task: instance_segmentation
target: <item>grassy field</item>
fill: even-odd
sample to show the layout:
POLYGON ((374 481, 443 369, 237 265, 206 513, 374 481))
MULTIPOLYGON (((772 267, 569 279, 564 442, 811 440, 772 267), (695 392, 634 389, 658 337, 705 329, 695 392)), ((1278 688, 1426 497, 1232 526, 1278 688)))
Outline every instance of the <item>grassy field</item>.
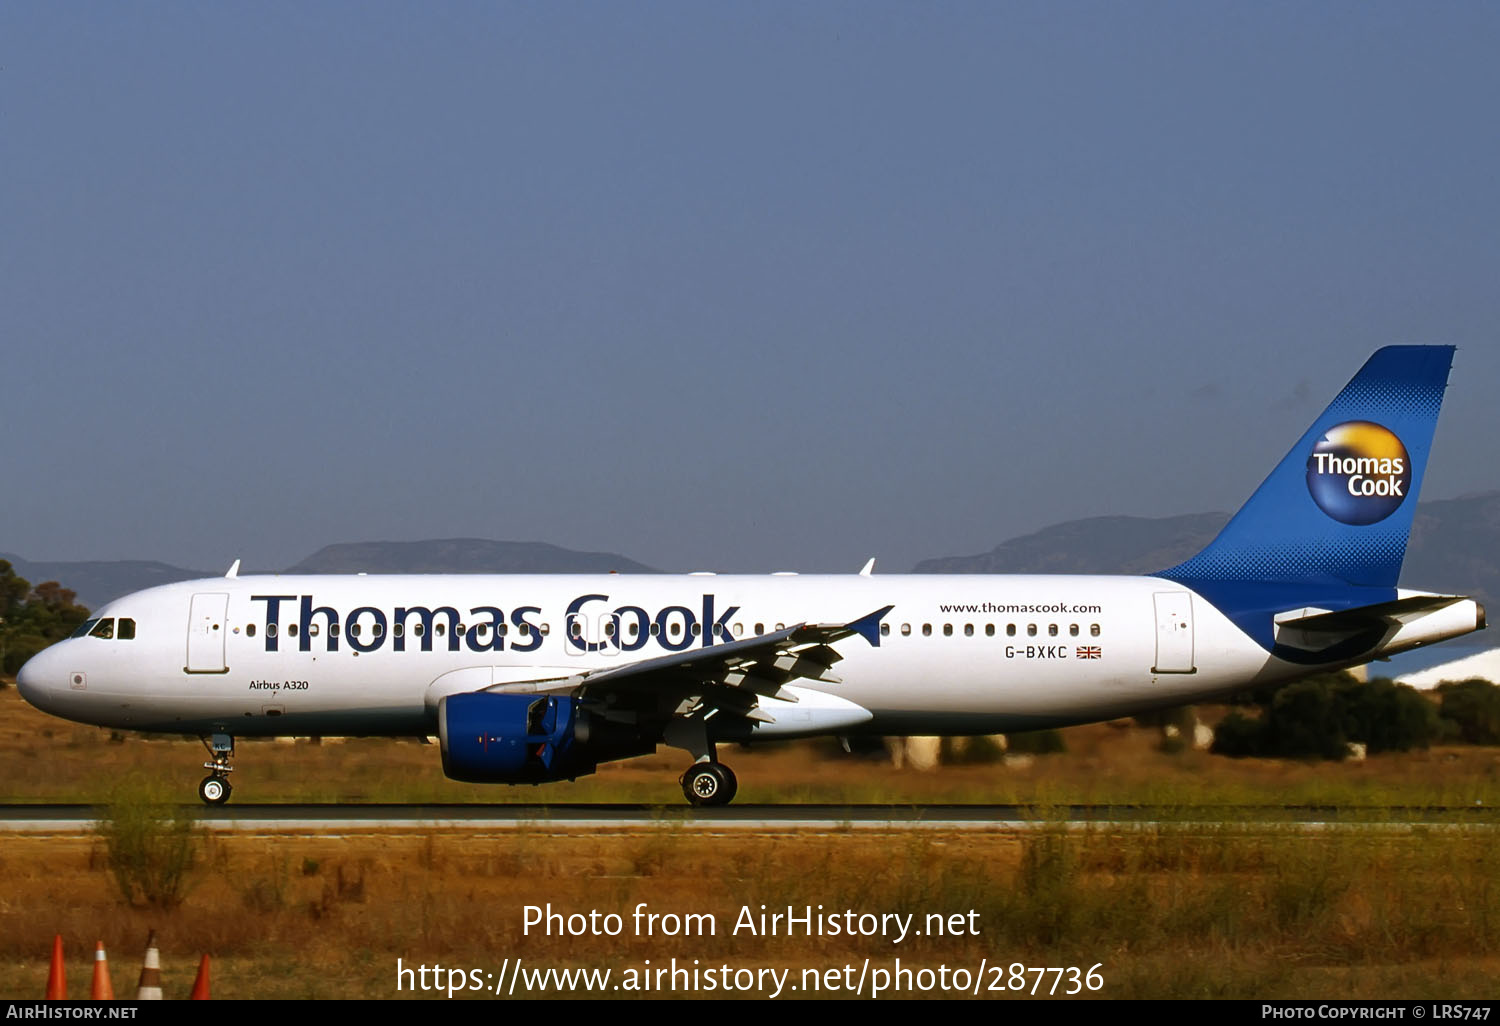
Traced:
POLYGON ((159 931, 168 997, 186 995, 201 952, 213 954, 216 997, 422 997, 397 990, 397 963, 498 972, 504 959, 523 956, 531 967, 626 969, 670 963, 791 970, 794 985, 803 970, 856 966, 936 968, 1010 965, 1098 967, 1105 997, 1493 997, 1500 972, 1500 852, 1492 835, 1463 828, 1387 837, 1362 830, 1319 836, 1183 827, 1134 832, 928 835, 715 836, 664 826, 602 835, 554 834, 544 828, 500 835, 211 836, 198 841, 199 867, 181 904, 172 910, 125 904, 114 885, 102 840, 76 837, 6 839, 0 862, 0 996, 41 996, 52 934, 61 931, 70 945, 73 994, 86 984, 92 942, 102 938, 114 958, 116 988, 133 985, 144 935, 159 931), (768 937, 732 934, 742 906, 915 914, 919 930, 929 913, 960 914, 977 937, 768 937), (526 935, 522 908, 549 903, 558 913, 618 913, 625 927, 619 937, 526 935), (715 916, 713 937, 636 936, 630 912, 641 902, 654 912, 715 916))
MULTIPOLYGON (((608 968, 617 984, 627 971, 671 964, 790 971, 787 985, 803 984, 802 970, 881 968, 985 970, 980 987, 1013 985, 1009 964, 1098 968, 1104 997, 1494 997, 1500 975, 1500 845, 1487 827, 1444 824, 1411 830, 1354 827, 1319 833, 1251 826, 1255 806, 1292 801, 1371 807, 1399 804, 1494 804, 1500 751, 1457 747, 1341 765, 1222 759, 1195 752, 1160 753, 1155 732, 1108 725, 1067 731, 1069 753, 1017 766, 963 766, 922 774, 810 744, 724 754, 740 774, 743 801, 1021 802, 1045 821, 1052 806, 1076 802, 1168 802, 1224 823, 1120 830, 1045 828, 1028 833, 722 835, 673 822, 600 834, 565 833, 540 822, 513 832, 195 836, 184 896, 174 908, 124 901, 101 836, 11 836, 0 840, 0 997, 40 996, 53 933, 67 939, 72 994, 86 988, 94 939, 111 951, 117 991, 131 991, 146 931, 159 931, 168 997, 186 995, 201 952, 213 955, 216 997, 429 997, 441 992, 397 991, 397 963, 498 974, 506 958, 525 957, 528 968, 608 968), (935 937, 765 937, 730 933, 742 906, 917 915, 973 913, 978 935, 935 937), (523 932, 523 907, 549 903, 559 912, 622 915, 621 936, 540 936, 523 932), (637 936, 629 914, 641 902, 652 912, 713 915, 714 936, 637 936)), ((632 761, 576 783, 535 789, 482 788, 445 781, 434 748, 411 743, 355 741, 342 744, 244 743, 237 758, 236 801, 603 801, 679 805, 677 753, 632 761)), ((195 742, 123 740, 36 714, 10 690, 0 691, 0 792, 6 802, 99 801, 149 786, 190 803, 203 755, 195 742)))
MULTIPOLYGON (((956 765, 931 773, 895 769, 886 758, 845 756, 832 741, 720 750, 740 780, 739 803, 1009 803, 1040 806, 1077 803, 1169 805, 1194 814, 1207 807, 1309 803, 1355 809, 1396 805, 1489 806, 1500 793, 1500 749, 1460 746, 1376 757, 1360 763, 1335 764, 1276 760, 1232 760, 1197 751, 1161 752, 1157 731, 1118 725, 1095 725, 1063 731, 1069 751, 1063 756, 1041 756, 1018 765, 956 765)), ((686 762, 682 753, 664 747, 654 756, 602 766, 597 774, 569 783, 519 787, 463 784, 444 778, 436 745, 381 739, 352 739, 338 743, 239 741, 233 777, 235 802, 622 802, 679 806, 683 799, 676 781, 686 762)), ((114 741, 110 731, 61 721, 28 707, 13 688, 0 689, 0 803, 101 802, 120 779, 149 778, 186 802, 194 799, 206 753, 196 740, 144 740, 134 734, 114 741)))

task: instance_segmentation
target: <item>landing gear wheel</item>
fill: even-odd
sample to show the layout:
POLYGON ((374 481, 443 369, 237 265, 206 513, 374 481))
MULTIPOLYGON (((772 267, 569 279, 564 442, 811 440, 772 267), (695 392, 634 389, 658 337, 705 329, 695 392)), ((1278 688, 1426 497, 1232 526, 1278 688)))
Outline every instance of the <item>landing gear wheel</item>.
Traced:
POLYGON ((690 804, 698 807, 727 805, 737 792, 737 782, 733 773, 721 764, 713 762, 696 763, 682 776, 681 781, 684 793, 690 804))
POLYGON ((198 792, 201 800, 208 805, 222 805, 228 801, 232 792, 227 775, 234 770, 231 761, 234 751, 234 738, 229 734, 217 733, 199 738, 212 759, 202 765, 212 772, 199 783, 198 792))
POLYGON ((232 787, 226 779, 215 775, 211 775, 204 778, 200 782, 198 790, 201 800, 207 805, 222 805, 228 801, 232 793, 232 787))

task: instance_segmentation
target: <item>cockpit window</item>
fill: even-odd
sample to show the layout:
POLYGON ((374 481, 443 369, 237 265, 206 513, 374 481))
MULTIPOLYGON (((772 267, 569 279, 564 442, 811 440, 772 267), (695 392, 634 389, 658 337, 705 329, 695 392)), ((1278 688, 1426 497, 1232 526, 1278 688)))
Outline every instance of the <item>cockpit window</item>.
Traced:
POLYGON ((118 619, 117 638, 120 640, 134 640, 136 633, 136 626, 135 621, 131 618, 122 618, 118 619))
POLYGON ((78 638, 88 636, 95 626, 99 622, 99 618, 91 618, 79 625, 69 637, 72 638, 78 638))
POLYGON ((113 639, 114 633, 115 622, 113 618, 105 618, 99 620, 96 625, 89 633, 91 637, 106 639, 113 639))

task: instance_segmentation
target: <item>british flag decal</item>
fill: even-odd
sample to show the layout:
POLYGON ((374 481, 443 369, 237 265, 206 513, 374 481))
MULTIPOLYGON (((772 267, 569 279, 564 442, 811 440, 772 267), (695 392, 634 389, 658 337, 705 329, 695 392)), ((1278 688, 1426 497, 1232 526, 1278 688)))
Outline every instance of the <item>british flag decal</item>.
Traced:
POLYGON ((1098 659, 1102 657, 1102 652, 1100 647, 1094 646, 1081 646, 1076 648, 1076 658, 1081 659, 1098 659))

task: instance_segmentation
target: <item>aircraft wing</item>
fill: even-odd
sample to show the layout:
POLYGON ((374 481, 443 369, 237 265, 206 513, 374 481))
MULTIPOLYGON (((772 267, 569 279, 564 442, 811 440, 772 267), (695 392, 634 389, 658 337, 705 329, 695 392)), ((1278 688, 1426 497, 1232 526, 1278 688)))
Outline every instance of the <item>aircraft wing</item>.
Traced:
POLYGON ((842 681, 831 670, 844 657, 832 646, 857 634, 877 646, 881 620, 892 607, 886 606, 854 621, 840 624, 799 624, 756 637, 581 672, 568 677, 504 683, 484 690, 497 693, 564 693, 634 718, 670 718, 675 715, 697 714, 707 719, 717 711, 768 722, 772 717, 758 708, 762 698, 795 703, 799 697, 784 687, 799 680, 838 684, 842 681))

